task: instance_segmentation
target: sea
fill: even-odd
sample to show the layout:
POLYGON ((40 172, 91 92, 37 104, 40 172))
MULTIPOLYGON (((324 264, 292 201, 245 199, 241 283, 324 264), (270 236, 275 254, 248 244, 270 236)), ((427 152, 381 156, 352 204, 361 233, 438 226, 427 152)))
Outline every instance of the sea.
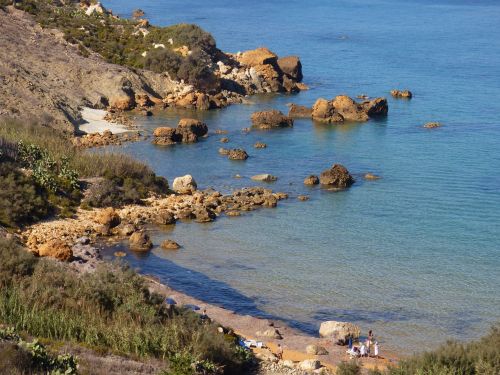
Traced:
POLYGON ((111 253, 119 249, 127 251, 126 261, 143 273, 154 275, 177 290, 239 313, 281 320, 309 334, 317 335, 320 322, 330 320, 348 321, 360 325, 364 334, 371 328, 383 347, 406 355, 433 348, 451 339, 470 340, 485 335, 493 324, 500 322, 500 2, 488 0, 319 0, 310 2, 295 0, 213 1, 106 0, 104 4, 120 16, 129 17, 134 9, 141 7, 152 24, 196 23, 216 37, 218 48, 231 53, 266 46, 280 56, 299 55, 303 64, 304 81, 311 89, 294 95, 270 94, 248 97, 249 103, 207 112, 171 111, 139 120, 142 131, 148 134, 157 126, 174 125, 182 117, 196 117, 206 122, 212 134, 197 144, 157 147, 148 140, 127 144, 114 149, 137 157, 171 182, 177 176, 192 174, 201 189, 212 188, 227 193, 244 186, 264 186, 291 195, 276 208, 256 210, 237 217, 221 217, 209 224, 185 223, 153 230, 152 237, 156 245, 168 237, 183 245, 179 251, 164 251, 157 246, 147 255, 133 254, 121 243, 107 250, 111 253), (311 106, 318 97, 330 99, 340 94, 388 97, 389 112, 386 118, 360 123, 329 125, 298 118, 291 129, 244 132, 254 111, 275 109, 287 112, 289 103, 311 106), (337 191, 303 185, 304 178, 330 168, 335 162, 346 166, 357 181, 349 190, 337 191), (245 148, 251 157, 245 162, 231 161, 218 154, 219 147, 245 148), (275 183, 252 182, 250 176, 266 172, 279 177, 275 183), (389 92, 394 88, 412 90, 412 100, 393 99, 389 92), (229 144, 222 144, 214 129, 228 130, 229 144), (429 121, 439 121, 443 127, 428 130, 422 126, 429 121), (370 182, 363 177, 368 171, 382 178, 370 182), (256 140, 267 143, 266 149, 253 149, 256 140), (298 201, 297 195, 309 195, 310 201, 298 201))

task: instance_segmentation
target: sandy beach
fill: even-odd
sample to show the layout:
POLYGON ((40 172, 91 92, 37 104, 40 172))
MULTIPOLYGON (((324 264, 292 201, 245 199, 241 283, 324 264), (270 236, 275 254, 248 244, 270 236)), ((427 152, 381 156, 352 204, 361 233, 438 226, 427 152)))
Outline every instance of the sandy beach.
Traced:
POLYGON ((130 131, 126 126, 119 124, 113 123, 104 119, 106 112, 105 110, 94 109, 86 107, 84 107, 81 111, 82 118, 84 119, 85 123, 79 126, 79 130, 88 134, 97 133, 102 133, 107 130, 111 131, 113 134, 124 133, 130 131))
MULTIPOLYGON (((208 304, 190 296, 174 290, 166 285, 160 283, 150 276, 146 276, 153 291, 172 299, 179 305, 193 305, 200 308, 197 312, 202 313, 205 309, 208 317, 224 327, 232 329, 236 333, 244 338, 264 342, 266 349, 253 349, 256 356, 265 359, 272 358, 272 354, 276 354, 279 343, 283 349, 283 361, 292 361, 296 363, 310 359, 320 360, 323 367, 334 370, 341 361, 349 361, 350 357, 346 353, 347 347, 334 344, 331 339, 310 336, 290 327, 278 320, 271 320, 257 318, 249 315, 240 315, 212 304, 208 304), (315 345, 324 347, 330 353, 326 355, 314 355, 305 353, 307 345, 315 345), (258 331, 262 332, 275 327, 283 338, 275 339, 257 335, 258 331)), ((387 352, 382 348, 379 359, 368 357, 359 359, 359 364, 365 369, 384 369, 388 366, 397 362, 399 356, 393 352, 387 352)))

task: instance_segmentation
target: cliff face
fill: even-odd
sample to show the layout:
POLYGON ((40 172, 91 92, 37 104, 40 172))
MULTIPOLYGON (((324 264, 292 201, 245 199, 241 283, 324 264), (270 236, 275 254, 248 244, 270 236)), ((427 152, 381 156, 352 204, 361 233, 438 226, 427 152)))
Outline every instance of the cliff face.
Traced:
POLYGON ((135 70, 122 66, 107 63, 98 55, 93 53, 88 57, 82 56, 77 46, 67 43, 63 38, 62 33, 56 30, 42 29, 27 13, 10 8, 0 11, 0 116, 24 119, 36 119, 42 124, 72 133, 81 119, 78 107, 85 106, 103 108, 113 104, 117 106, 127 107, 136 95, 145 94, 152 98, 162 98, 175 91, 179 91, 179 83, 170 80, 167 75, 140 70, 135 70))

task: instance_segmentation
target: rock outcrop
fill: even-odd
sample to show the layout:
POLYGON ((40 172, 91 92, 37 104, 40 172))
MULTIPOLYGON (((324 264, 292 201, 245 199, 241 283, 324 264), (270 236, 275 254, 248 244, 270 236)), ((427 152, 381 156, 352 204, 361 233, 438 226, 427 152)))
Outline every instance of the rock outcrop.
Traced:
POLYGON ((194 143, 204 136, 208 133, 208 129, 207 125, 199 120, 195 119, 184 118, 179 121, 177 128, 169 127, 160 127, 155 129, 153 133, 154 138, 152 142, 153 144, 162 145, 171 145, 179 143, 194 143))
POLYGON ((376 98, 372 100, 365 100, 362 102, 357 102, 353 99, 345 95, 340 95, 331 100, 321 98, 317 99, 312 108, 291 104, 289 114, 290 117, 311 117, 317 121, 331 123, 338 123, 346 121, 356 121, 360 122, 367 121, 368 119, 387 115, 388 111, 388 106, 386 98, 376 98))
POLYGON ((294 80, 298 82, 301 82, 303 78, 302 69, 302 65, 299 57, 295 56, 286 56, 288 57, 279 58, 277 61, 278 66, 285 75, 294 80))
POLYGON ((326 170, 321 173, 320 178, 320 182, 322 185, 326 185, 337 188, 342 189, 346 188, 350 186, 355 182, 354 178, 350 175, 349 171, 343 166, 339 164, 334 164, 331 168, 326 170))
POLYGON ((331 321, 328 321, 321 323, 319 331, 320 337, 335 339, 338 343, 342 344, 346 344, 350 335, 354 339, 359 338, 361 332, 360 327, 352 323, 347 322, 331 321))
POLYGON ((176 193, 183 194, 191 194, 197 190, 197 184, 193 177, 190 175, 186 175, 184 176, 175 178, 173 182, 172 188, 176 193))
POLYGON ((289 127, 293 127, 293 121, 290 117, 286 116, 281 112, 277 110, 272 110, 268 111, 262 111, 253 113, 251 117, 252 126, 259 129, 268 129, 289 127))
POLYGON ((167 239, 162 242, 161 245, 160 245, 162 249, 169 250, 175 250, 180 248, 181 246, 176 242, 172 240, 167 239))

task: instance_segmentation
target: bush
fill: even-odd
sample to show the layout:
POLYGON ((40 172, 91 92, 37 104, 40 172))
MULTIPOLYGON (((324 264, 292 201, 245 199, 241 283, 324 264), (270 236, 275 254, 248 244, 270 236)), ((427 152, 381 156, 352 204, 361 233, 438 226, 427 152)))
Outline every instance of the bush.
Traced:
POLYGON ((35 269, 38 259, 28 252, 22 250, 20 246, 13 240, 4 238, 0 236, 0 290, 5 289, 14 284, 16 284, 21 280, 32 275, 35 269))
POLYGON ((178 357, 190 357, 191 362, 203 367, 214 367, 224 365, 228 372, 239 373, 246 360, 238 353, 234 341, 226 341, 224 335, 219 334, 215 325, 202 323, 198 315, 188 310, 166 308, 160 296, 150 293, 144 279, 128 268, 104 265, 94 273, 77 277, 63 266, 43 259, 32 262, 30 257, 26 267, 19 267, 21 256, 15 253, 21 249, 0 243, 1 251, 9 254, 10 264, 18 264, 12 269, 2 271, 6 278, 12 275, 16 280, 15 284, 6 282, 7 287, 0 288, 0 321, 10 324, 18 331, 25 331, 32 335, 48 339, 71 341, 118 353, 135 355, 143 357, 152 356, 163 359, 178 357))
POLYGON ((42 219, 53 211, 53 207, 48 201, 48 193, 31 178, 23 173, 11 163, 0 162, 0 224, 12 228, 35 222, 42 219))
POLYGON ((165 48, 156 48, 149 51, 146 56, 144 62, 144 68, 153 71, 157 73, 168 72, 172 79, 178 79, 178 71, 183 59, 180 55, 173 51, 169 49, 165 48))
POLYGON ((346 362, 341 362, 338 366, 336 371, 336 375, 360 375, 361 373, 361 368, 357 362, 353 360, 354 361, 346 362))
POLYGON ((25 349, 13 343, 0 341, 0 374, 4 374, 19 375, 24 374, 33 373, 34 369, 34 365, 33 360, 29 352, 25 349))

